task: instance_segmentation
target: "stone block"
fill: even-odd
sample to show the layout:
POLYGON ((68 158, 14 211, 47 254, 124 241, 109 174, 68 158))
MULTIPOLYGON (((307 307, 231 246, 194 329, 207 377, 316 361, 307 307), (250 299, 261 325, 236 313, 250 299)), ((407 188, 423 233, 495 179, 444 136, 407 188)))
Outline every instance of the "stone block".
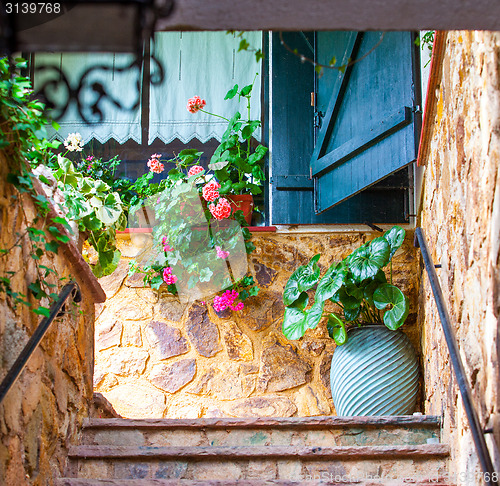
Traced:
POLYGON ((99 283, 106 294, 107 300, 115 296, 128 274, 129 269, 128 260, 121 259, 117 267, 114 272, 110 275, 103 277, 99 279, 99 283))
POLYGON ((163 363, 154 365, 148 377, 150 382, 157 387, 169 393, 174 393, 182 388, 194 378, 196 371, 196 359, 184 359, 169 365, 163 363))
POLYGON ((179 329, 169 326, 165 323, 156 321, 152 321, 146 325, 144 330, 147 340, 152 351, 157 358, 161 360, 180 355, 189 351, 189 345, 187 341, 182 335, 179 329))
POLYGON ((190 340, 198 353, 205 357, 211 357, 218 353, 222 348, 219 338, 219 332, 216 324, 210 320, 206 307, 200 304, 194 304, 191 308, 186 323, 186 329, 190 340))
POLYGON ((101 392, 110 401, 115 409, 122 417, 129 418, 154 418, 163 417, 166 410, 165 395, 156 388, 151 385, 147 385, 141 384, 125 384, 117 386, 110 390, 101 392))
POLYGON ((277 396, 265 396, 263 397, 252 397, 240 400, 237 400, 225 408, 228 414, 232 416, 245 418, 248 417, 291 417, 297 412, 297 408, 291 400, 285 397, 277 396))
POLYGON ((296 353, 296 352, 290 344, 283 344, 277 339, 271 339, 262 351, 260 372, 257 387, 258 393, 267 392, 273 392, 287 390, 309 382, 312 377, 312 367, 310 363, 296 353))
POLYGON ((283 316, 284 310, 284 305, 282 301, 282 295, 277 292, 263 290, 256 296, 251 297, 246 300, 244 309, 238 313, 238 322, 243 323, 249 327, 252 331, 261 331, 267 328, 275 321, 283 316))
POLYGON ((120 345, 123 328, 122 322, 112 319, 101 319, 96 325, 95 347, 98 352, 112 347, 120 345))
POLYGON ((223 332, 223 337, 228 357, 233 360, 249 361, 253 360, 253 347, 251 339, 241 331, 239 327, 232 321, 228 321, 223 332))
POLYGON ((181 320, 185 310, 186 309, 186 305, 180 302, 180 301, 177 297, 167 293, 163 292, 160 295, 158 310, 159 314, 164 318, 174 322, 178 322, 181 320))
POLYGON ((146 363, 149 357, 148 352, 140 349, 128 348, 118 348, 108 355, 107 359, 101 354, 102 361, 99 359, 99 365, 102 369, 105 367, 108 371, 117 375, 130 376, 136 376, 142 374, 146 367, 146 363))

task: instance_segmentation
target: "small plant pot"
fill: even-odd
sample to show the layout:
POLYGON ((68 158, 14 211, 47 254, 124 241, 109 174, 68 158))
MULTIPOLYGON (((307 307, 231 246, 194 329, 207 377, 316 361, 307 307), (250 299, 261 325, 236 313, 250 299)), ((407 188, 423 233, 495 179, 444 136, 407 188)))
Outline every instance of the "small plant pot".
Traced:
POLYGON ((346 344, 337 347, 334 352, 331 365, 330 380, 333 401, 338 415, 343 416, 404 415, 411 415, 415 410, 419 376, 418 360, 413 346, 406 335, 399 330, 393 331, 382 325, 370 325, 349 330, 346 344))
POLYGON ((232 213, 242 209, 244 215, 245 221, 250 225, 251 223, 254 205, 253 194, 231 195, 233 194, 225 196, 231 204, 232 213))

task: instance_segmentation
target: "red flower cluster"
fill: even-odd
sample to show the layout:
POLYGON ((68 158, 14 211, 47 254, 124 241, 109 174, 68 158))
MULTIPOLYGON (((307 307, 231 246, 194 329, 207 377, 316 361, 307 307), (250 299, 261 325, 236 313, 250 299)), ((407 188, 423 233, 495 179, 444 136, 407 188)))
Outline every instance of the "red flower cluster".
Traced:
POLYGON ((189 169, 187 176, 190 177, 198 174, 204 170, 203 166, 195 165, 189 169))
POLYGON ((189 99, 188 98, 187 106, 187 110, 191 113, 195 113, 206 106, 206 101, 202 99, 198 96, 195 96, 189 99))
POLYGON ((148 159, 147 165, 150 169, 150 171, 156 173, 160 173, 164 170, 164 166, 160 161, 161 154, 153 154, 149 160, 148 159))
POLYGON ((212 202, 220 196, 218 190, 221 186, 220 185, 217 181, 211 181, 204 186, 202 190, 202 194, 204 199, 209 202, 212 202))
POLYGON ((213 203, 209 205, 209 209, 211 213, 217 220, 221 220, 229 217, 231 213, 231 206, 228 200, 224 198, 220 198, 217 203, 217 206, 213 203))

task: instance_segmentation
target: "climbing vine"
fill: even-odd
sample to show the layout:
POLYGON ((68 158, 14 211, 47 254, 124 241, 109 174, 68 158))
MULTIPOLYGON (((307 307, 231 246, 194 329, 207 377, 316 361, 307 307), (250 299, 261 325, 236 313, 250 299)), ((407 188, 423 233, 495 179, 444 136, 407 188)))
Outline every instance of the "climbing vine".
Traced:
MULTIPOLYGON (((115 234, 125 223, 121 201, 118 194, 110 192, 106 183, 83 176, 65 155, 54 155, 60 145, 59 141, 50 142, 44 136, 48 121, 44 114, 44 104, 32 99, 32 91, 29 79, 19 75, 19 70, 26 67, 26 62, 20 58, 13 61, 5 58, 0 60, 0 150, 4 151, 7 167, 7 182, 11 184, 13 193, 11 197, 18 206, 24 229, 16 233, 13 244, 9 247, 0 249, 0 262, 4 263, 3 268, 7 268, 5 261, 15 248, 26 248, 36 268, 36 275, 27 285, 29 296, 14 288, 15 272, 9 269, 0 274, 0 292, 6 295, 15 309, 20 304, 30 307, 35 314, 48 316, 51 301, 57 297, 56 290, 57 282, 63 280, 57 274, 55 269, 43 264, 43 256, 57 255, 60 245, 70 242, 70 235, 75 235, 77 230, 93 237, 91 243, 98 253, 99 261, 92 267, 97 276, 109 274, 116 268, 120 255, 116 247, 115 234), (35 188, 41 184, 51 187, 62 197, 61 204, 35 188), (36 209, 33 215, 26 205, 27 195, 33 203, 36 209), (38 301, 38 305, 32 305, 30 296, 38 301), (57 171, 50 168, 55 162, 57 171), (53 207, 58 214, 54 216, 53 207)), ((72 139, 70 146, 75 146, 72 139)))

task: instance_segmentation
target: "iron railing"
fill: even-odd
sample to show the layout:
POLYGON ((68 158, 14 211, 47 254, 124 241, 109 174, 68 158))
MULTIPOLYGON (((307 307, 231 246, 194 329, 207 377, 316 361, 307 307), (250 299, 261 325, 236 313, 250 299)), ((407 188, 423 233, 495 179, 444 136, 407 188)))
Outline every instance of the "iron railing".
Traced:
POLYGON ((9 390, 14 384, 20 375, 27 363, 33 353, 37 348, 53 320, 64 312, 63 308, 68 297, 72 296, 74 302, 81 302, 81 294, 79 286, 76 282, 70 282, 64 286, 59 295, 57 300, 51 305, 49 316, 43 319, 8 372, 0 385, 0 403, 2 402, 9 390))
POLYGON ((485 432, 481 426, 474 404, 471 390, 460 355, 455 333, 451 323, 435 268, 441 266, 433 264, 428 248, 425 236, 421 228, 416 228, 414 245, 420 248, 425 268, 427 272, 441 322, 443 331, 448 348, 450 357, 468 420, 474 442, 483 473, 483 479, 486 484, 494 486, 498 486, 498 482, 493 479, 497 477, 486 442, 484 435, 485 432))

